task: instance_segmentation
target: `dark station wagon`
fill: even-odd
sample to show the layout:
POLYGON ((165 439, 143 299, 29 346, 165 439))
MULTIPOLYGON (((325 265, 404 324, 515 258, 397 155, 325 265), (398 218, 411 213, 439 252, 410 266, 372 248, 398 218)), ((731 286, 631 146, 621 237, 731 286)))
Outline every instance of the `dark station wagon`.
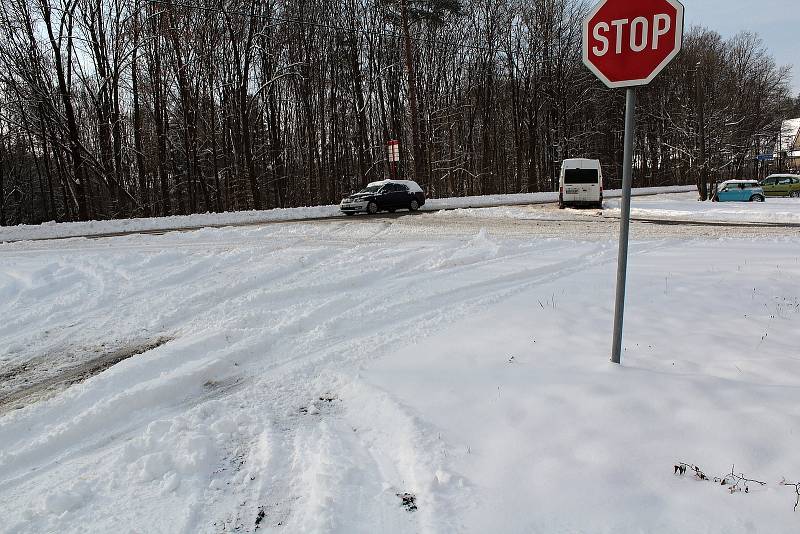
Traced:
POLYGON ((408 180, 385 180, 368 184, 366 188, 343 199, 340 205, 340 210, 347 215, 354 215, 360 212, 375 214, 381 211, 394 212, 399 209, 407 209, 411 211, 416 211, 425 204, 425 196, 423 190, 416 182, 408 180))

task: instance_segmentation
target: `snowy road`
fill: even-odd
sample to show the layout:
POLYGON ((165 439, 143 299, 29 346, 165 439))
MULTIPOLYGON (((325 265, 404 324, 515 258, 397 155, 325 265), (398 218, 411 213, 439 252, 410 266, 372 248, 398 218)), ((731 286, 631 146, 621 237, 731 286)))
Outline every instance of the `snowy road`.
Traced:
POLYGON ((200 230, 182 234, 17 243, 0 245, 0 398, 41 382, 54 387, 0 407, 0 501, 4 503, 2 532, 202 532, 607 532, 752 532, 787 532, 796 525, 793 492, 776 486, 779 476, 800 478, 795 436, 800 432, 800 292, 800 236, 797 229, 633 225, 629 315, 624 369, 607 364, 618 224, 583 212, 514 207, 370 220, 200 230), (672 462, 689 460, 721 473, 732 464, 769 480, 768 489, 735 496, 671 476, 672 462), (88 362, 122 352, 134 353, 98 374, 58 386, 57 378, 88 362), (135 348, 159 345, 138 355, 135 348))
MULTIPOLYGON (((0 227, 0 243, 33 240, 61 239, 71 237, 117 237, 136 234, 149 234, 158 235, 171 231, 186 231, 207 228, 245 227, 279 223, 292 223, 300 221, 338 221, 346 218, 337 205, 273 209, 272 210, 198 214, 180 216, 66 223, 45 223, 40 225, 0 227)), ((481 208, 503 206, 529 206, 555 203, 559 197, 556 192, 494 195, 430 199, 421 210, 426 213, 465 208, 481 208)), ((687 192, 696 190, 691 185, 666 187, 633 189, 632 195, 644 197, 672 192, 687 192)), ((608 190, 605 196, 610 199, 619 197, 620 190, 608 190)), ((397 216, 382 214, 376 218, 390 219, 397 216)))

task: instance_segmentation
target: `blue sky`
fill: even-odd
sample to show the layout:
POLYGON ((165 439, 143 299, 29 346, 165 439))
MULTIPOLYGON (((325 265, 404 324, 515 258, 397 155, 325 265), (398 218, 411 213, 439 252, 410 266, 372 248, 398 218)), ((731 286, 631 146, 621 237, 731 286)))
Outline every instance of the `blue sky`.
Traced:
POLYGON ((760 0, 756 2, 749 0, 684 0, 686 25, 700 25, 716 31, 725 37, 729 37, 742 30, 757 32, 778 63, 784 65, 793 65, 793 95, 800 93, 800 0, 760 0))

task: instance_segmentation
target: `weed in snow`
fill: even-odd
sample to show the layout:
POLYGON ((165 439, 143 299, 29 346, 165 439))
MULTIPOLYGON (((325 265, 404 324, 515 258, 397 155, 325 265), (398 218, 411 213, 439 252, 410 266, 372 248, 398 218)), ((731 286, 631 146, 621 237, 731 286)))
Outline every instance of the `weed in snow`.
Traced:
MULTIPOLYGON (((762 487, 767 486, 767 482, 757 480, 746 477, 743 473, 735 474, 735 464, 729 473, 723 476, 710 478, 697 466, 693 464, 680 462, 674 465, 674 474, 682 476, 689 472, 693 473, 695 479, 699 481, 712 482, 724 487, 732 494, 741 492, 750 494, 750 485, 754 484, 762 487)), ((794 487, 796 494, 796 501, 794 505, 795 512, 800 504, 800 482, 788 482, 785 478, 780 481, 779 485, 782 486, 794 487)))

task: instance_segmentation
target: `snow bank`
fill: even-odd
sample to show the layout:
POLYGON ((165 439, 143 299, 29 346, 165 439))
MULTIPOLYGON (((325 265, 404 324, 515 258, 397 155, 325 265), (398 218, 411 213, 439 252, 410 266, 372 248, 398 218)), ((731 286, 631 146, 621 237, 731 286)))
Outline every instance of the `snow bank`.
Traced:
MULTIPOLYGON (((632 203, 631 216, 651 219, 684 221, 747 223, 781 223, 800 224, 800 200, 787 198, 768 198, 764 203, 728 202, 699 202, 695 195, 677 195, 671 196, 635 199, 632 203)), ((612 201, 606 204, 605 216, 620 217, 619 201, 612 201)))
POLYGON ((22 225, 10 227, 0 227, 0 242, 33 239, 62 238, 66 237, 129 232, 189 228, 200 228, 210 226, 244 225, 253 223, 320 218, 340 215, 338 206, 320 206, 317 207, 281 208, 271 210, 197 214, 190 215, 116 220, 61 223, 50 222, 39 225, 22 225))
MULTIPOLYGON (((466 209, 549 203, 558 202, 558 192, 541 192, 537 193, 477 196, 439 199, 431 199, 425 204, 425 209, 436 210, 466 209)), ((695 186, 668 186, 670 187, 636 188, 631 192, 635 196, 697 191, 695 186)), ((604 194, 605 198, 618 198, 621 194, 621 190, 606 190, 604 194)))
MULTIPOLYGON (((103 234, 205 227, 255 224, 280 221, 301 220, 341 216, 338 205, 326 206, 291 208, 266 210, 164 217, 66 223, 47 223, 40 225, 22 225, 10 227, 0 227, 0 242, 36 239, 61 238, 103 234)), ((428 200, 422 211, 556 202, 558 198, 558 193, 533 193, 529 194, 494 195, 437 199, 428 200)), ((634 194, 650 194, 694 190, 693 187, 638 188, 634 194)), ((619 191, 609 191, 605 194, 610 198, 619 195, 619 191)))
MULTIPOLYGON (((631 214, 633 218, 683 222, 699 222, 789 224, 800 224, 800 203, 797 199, 769 198, 765 203, 725 203, 699 202, 695 193, 681 193, 673 191, 655 196, 640 191, 632 201, 631 214)), ((552 220, 556 221, 596 216, 597 212, 568 210, 556 212, 530 209, 520 206, 481 207, 465 208, 437 212, 434 216, 443 218, 514 219, 537 220, 552 220)), ((607 195, 602 216, 612 218, 620 218, 619 199, 619 191, 612 191, 607 195)))

